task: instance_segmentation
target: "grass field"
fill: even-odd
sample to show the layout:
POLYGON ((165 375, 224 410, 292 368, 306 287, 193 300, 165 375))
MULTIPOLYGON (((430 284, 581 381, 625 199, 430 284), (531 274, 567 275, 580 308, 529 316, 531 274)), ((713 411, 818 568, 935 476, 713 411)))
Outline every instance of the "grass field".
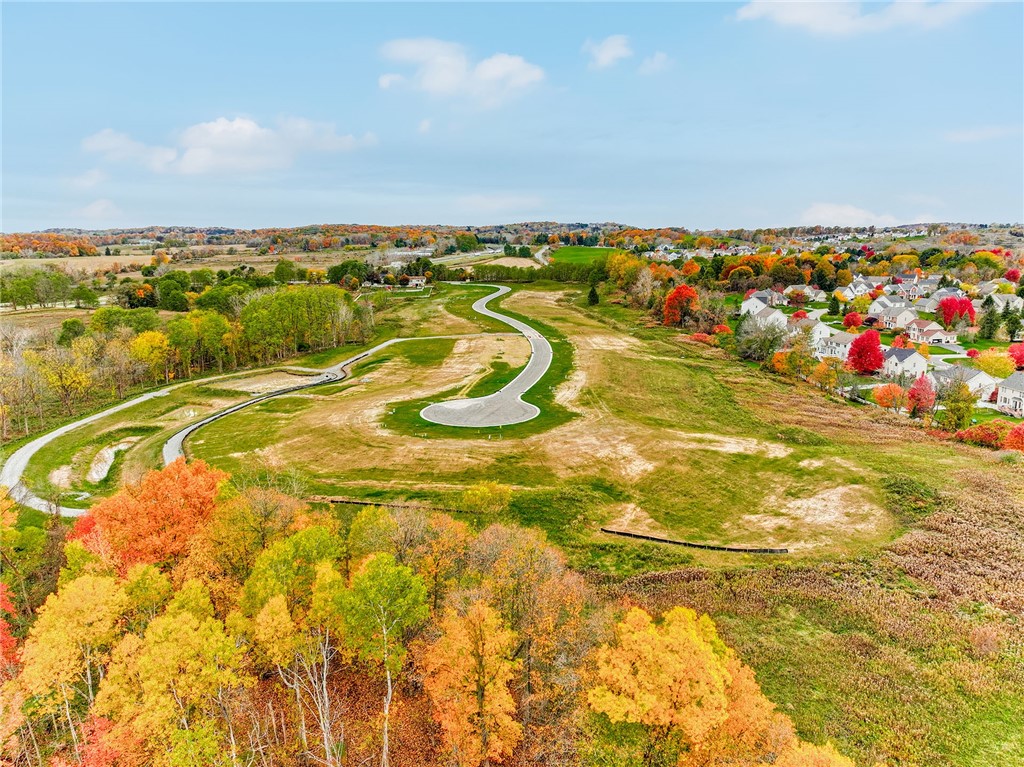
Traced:
POLYGON ((606 257, 615 252, 614 248, 593 247, 579 246, 564 246, 559 248, 551 253, 551 260, 556 261, 570 263, 591 263, 602 257, 606 257))

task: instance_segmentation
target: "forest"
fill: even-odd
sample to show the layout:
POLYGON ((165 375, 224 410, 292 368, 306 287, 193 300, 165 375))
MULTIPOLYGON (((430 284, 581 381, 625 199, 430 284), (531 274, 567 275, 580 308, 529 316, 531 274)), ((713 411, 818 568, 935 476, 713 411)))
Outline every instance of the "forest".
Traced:
POLYGON ((0 587, 0 746, 9 765, 124 767, 128 765, 476 765, 495 764, 690 765, 763 764, 824 767, 853 765, 830 746, 801 742, 792 723, 761 691, 751 669, 723 642, 710 618, 682 606, 656 620, 643 609, 607 595, 566 566, 564 556, 537 531, 480 520, 471 525, 441 513, 374 507, 341 512, 299 501, 285 479, 228 475, 203 463, 180 460, 101 501, 71 526, 50 518, 44 528, 18 527, 10 500, 0 507, 0 542, 6 576, 0 587))

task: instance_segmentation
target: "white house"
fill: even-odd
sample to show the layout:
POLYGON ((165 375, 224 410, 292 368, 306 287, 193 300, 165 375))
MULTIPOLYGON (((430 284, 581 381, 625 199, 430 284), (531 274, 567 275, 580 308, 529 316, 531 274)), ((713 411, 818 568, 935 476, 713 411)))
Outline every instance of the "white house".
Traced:
POLYGON ((958 288, 951 287, 947 287, 936 291, 929 296, 918 303, 916 307, 925 312, 935 312, 943 299, 950 297, 960 298, 966 296, 965 292, 958 288))
POLYGON ((769 327, 775 327, 782 330, 787 328, 788 319, 786 315, 776 308, 765 306, 750 315, 749 321, 753 322, 757 327, 763 329, 769 327))
POLYGON ((808 332, 811 345, 816 353, 820 350, 825 340, 829 338, 832 332, 831 328, 824 323, 816 319, 810 318, 806 318, 794 321, 790 318, 788 327, 791 335, 795 335, 801 332, 808 332))
POLYGON ((849 354, 850 346, 858 335, 840 331, 823 340, 819 350, 818 358, 834 357, 845 361, 849 354))
POLYGON ((1015 284, 1004 278, 999 278, 978 283, 977 288, 979 294, 983 297, 993 294, 998 290, 1001 285, 1008 285, 1016 288, 1015 284))
POLYGON ((806 297, 808 302, 822 302, 827 301, 827 296, 825 292, 812 286, 806 285, 790 285, 783 290, 783 295, 790 296, 794 293, 803 293, 806 297))
POLYGON ((1005 414, 1017 417, 1024 417, 1024 371, 1018 371, 998 384, 998 390, 996 406, 999 411, 1005 414))
POLYGON ((915 350, 902 348, 888 348, 884 353, 883 375, 893 379, 902 379, 908 381, 916 380, 919 376, 927 371, 928 361, 915 350))
POLYGON ((880 315, 881 324, 887 329, 906 328, 908 324, 919 318, 915 310, 905 306, 896 306, 885 309, 880 315))
POLYGON ((941 369, 934 369, 929 375, 936 389, 942 389, 958 383, 965 383, 979 401, 987 401, 997 388, 998 380, 980 369, 954 364, 941 369))
MULTIPOLYGON (((1024 299, 1014 294, 1008 294, 994 293, 987 297, 992 299, 994 310, 1001 313, 1008 304, 1011 311, 1020 311, 1024 306, 1024 299)), ((976 299, 972 302, 977 313, 983 312, 983 301, 976 299)))
POLYGON ((408 288, 423 288, 426 284, 426 277, 422 276, 414 276, 410 275, 408 279, 408 288))
POLYGON ((941 344, 957 343, 958 337, 954 331, 947 331, 936 322, 922 319, 915 319, 906 324, 905 328, 911 341, 916 343, 941 344))
POLYGON ((881 315, 884 310, 896 307, 911 307, 911 303, 907 299, 896 296, 888 295, 882 295, 872 301, 868 308, 867 315, 872 316, 881 315))

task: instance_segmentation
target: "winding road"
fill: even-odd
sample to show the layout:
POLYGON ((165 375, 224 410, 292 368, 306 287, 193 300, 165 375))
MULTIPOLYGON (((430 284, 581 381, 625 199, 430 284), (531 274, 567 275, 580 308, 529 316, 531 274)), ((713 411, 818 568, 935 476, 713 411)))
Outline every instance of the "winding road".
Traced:
MULTIPOLYGON (((531 345, 531 357, 523 371, 500 391, 482 398, 453 400, 429 405, 420 414, 427 420, 441 424, 469 427, 509 425, 533 419, 541 412, 537 407, 522 400, 522 395, 538 382, 550 366, 552 359, 551 344, 539 332, 522 322, 487 308, 488 301, 511 291, 507 286, 492 286, 497 290, 473 303, 472 308, 477 312, 505 323, 526 337, 531 345)), ((238 376, 234 373, 205 379, 200 382, 186 381, 144 394, 51 431, 27 443, 13 453, 0 468, 0 485, 10 488, 11 497, 20 504, 47 513, 54 511, 54 504, 36 496, 21 481, 30 460, 42 448, 75 429, 185 386, 238 376)), ((171 436, 164 444, 162 454, 165 465, 184 455, 183 446, 186 438, 209 423, 268 399, 347 378, 349 367, 363 359, 396 343, 433 339, 454 339, 506 334, 481 333, 390 339, 328 368, 318 369, 291 367, 285 368, 315 375, 307 382, 258 395, 186 426, 171 436)), ((81 516, 87 509, 58 506, 59 513, 66 516, 81 516)))
POLYGON ((536 417, 541 412, 537 406, 523 401, 522 396, 538 382, 548 370, 552 361, 553 353, 551 345, 541 333, 525 323, 487 308, 488 301, 511 291, 508 286, 497 286, 497 291, 476 301, 471 307, 478 313, 498 320, 510 326, 525 336, 531 344, 531 356, 526 366, 518 376, 497 392, 483 397, 453 400, 431 404, 420 412, 421 417, 430 422, 457 427, 490 427, 510 425, 527 421, 536 417))

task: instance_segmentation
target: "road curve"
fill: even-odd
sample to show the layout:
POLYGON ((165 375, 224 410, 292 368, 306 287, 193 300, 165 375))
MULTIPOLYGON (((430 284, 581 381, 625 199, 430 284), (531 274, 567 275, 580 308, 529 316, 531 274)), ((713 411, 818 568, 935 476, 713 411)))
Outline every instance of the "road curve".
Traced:
MULTIPOLYGON (((459 426, 485 426, 508 425, 530 420, 540 413, 538 407, 522 401, 521 396, 540 380, 551 364, 552 350, 546 338, 528 325, 487 308, 486 304, 492 299, 510 292, 510 287, 489 285, 497 290, 473 303, 473 310, 511 326, 530 341, 532 352, 527 366, 517 377, 498 392, 486 397, 437 403, 424 408, 420 415, 431 422, 459 426)), ((0 467, 0 485, 9 488, 12 499, 24 506, 48 513, 56 511, 65 516, 81 516, 88 509, 58 506, 35 495, 21 481, 30 460, 42 448, 73 430, 154 398, 161 397, 180 387, 238 376, 238 372, 204 379, 185 381, 144 394, 68 424, 38 437, 19 448, 0 467)), ((332 366, 322 369, 281 366, 316 375, 307 382, 253 397, 185 427, 171 436, 163 445, 162 456, 165 465, 184 455, 183 444, 188 436, 209 423, 257 403, 275 397, 346 378, 351 365, 393 344, 409 341, 503 335, 499 332, 390 339, 332 366)))
POLYGON ((534 386, 548 370, 552 361, 553 353, 551 345, 541 333, 525 323, 487 308, 488 302, 511 291, 508 286, 489 286, 497 288, 494 292, 474 302, 472 307, 476 312, 503 322, 523 334, 530 342, 532 353, 527 365, 517 377, 497 392, 483 397, 453 400, 431 404, 421 410, 420 416, 429 422, 458 427, 490 427, 510 425, 528 421, 539 415, 540 409, 534 405, 523 401, 522 396, 534 386))

